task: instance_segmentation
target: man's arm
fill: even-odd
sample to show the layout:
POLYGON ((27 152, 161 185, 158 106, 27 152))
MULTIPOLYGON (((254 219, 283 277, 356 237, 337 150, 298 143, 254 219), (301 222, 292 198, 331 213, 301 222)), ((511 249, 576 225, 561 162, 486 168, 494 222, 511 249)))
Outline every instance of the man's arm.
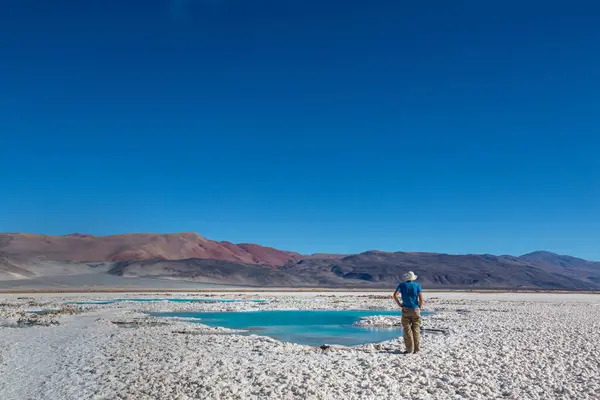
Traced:
POLYGON ((422 292, 419 292, 418 295, 418 300, 419 308, 422 309, 423 303, 423 297, 422 292))
POLYGON ((398 298, 399 294, 400 294, 398 290, 396 289, 393 295, 393 297, 395 301, 398 305, 401 309, 402 308, 402 304, 398 298))

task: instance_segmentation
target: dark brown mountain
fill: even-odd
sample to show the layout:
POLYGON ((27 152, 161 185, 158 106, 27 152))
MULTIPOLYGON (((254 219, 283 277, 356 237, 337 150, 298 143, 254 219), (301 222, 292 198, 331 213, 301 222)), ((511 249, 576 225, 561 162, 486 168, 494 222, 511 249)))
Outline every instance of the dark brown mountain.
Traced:
POLYGON ((314 280, 306 280, 272 267, 254 264, 243 264, 220 260, 194 259, 184 260, 152 260, 127 262, 123 261, 119 262, 110 270, 109 274, 132 278, 172 278, 183 279, 197 282, 219 284, 268 287, 269 286, 292 287, 316 285, 314 280))
POLYGON ((370 251, 336 260, 303 260, 293 265, 288 265, 282 268, 286 272, 309 279, 317 279, 323 282, 338 282, 347 285, 351 282, 376 286, 387 286, 402 281, 403 272, 412 270, 419 276, 419 280, 425 287, 463 287, 515 288, 582 289, 600 289, 600 269, 591 272, 587 269, 572 268, 568 273, 561 272, 555 265, 538 264, 510 256, 478 255, 456 255, 429 253, 415 253, 370 251))
POLYGON ((538 251, 520 256, 518 259, 535 265, 549 272, 557 273, 563 275, 576 279, 580 279, 591 283, 600 284, 600 277, 598 276, 600 272, 600 262, 590 261, 565 255, 561 255, 545 251, 538 251))
POLYGON ((419 275, 419 283, 428 288, 487 288, 510 289, 548 289, 581 290, 600 289, 600 285, 596 279, 600 279, 600 271, 596 271, 591 280, 587 271, 570 270, 570 274, 556 273, 554 265, 547 270, 540 266, 509 256, 479 255, 455 255, 428 253, 391 253, 370 251, 337 259, 305 259, 295 263, 289 263, 277 269, 253 265, 233 263, 225 261, 192 259, 184 260, 123 262, 118 268, 114 268, 110 273, 129 277, 186 279, 206 283, 264 286, 386 288, 391 289, 399 282, 406 271, 412 270, 419 275))
POLYGON ((561 255, 545 251, 538 251, 519 256, 518 259, 528 262, 532 262, 541 265, 552 266, 564 268, 584 268, 594 270, 600 269, 600 262, 590 261, 565 255, 561 255))

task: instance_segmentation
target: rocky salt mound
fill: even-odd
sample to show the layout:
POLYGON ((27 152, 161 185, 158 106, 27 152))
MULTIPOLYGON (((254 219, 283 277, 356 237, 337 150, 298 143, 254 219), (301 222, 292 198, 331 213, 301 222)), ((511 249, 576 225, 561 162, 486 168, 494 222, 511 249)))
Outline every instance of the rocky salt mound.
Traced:
MULTIPOLYGON (((435 314, 424 317, 424 329, 443 330, 443 335, 424 334, 421 353, 403 356, 401 340, 349 348, 340 346, 322 348, 283 343, 256 335, 242 336, 219 329, 177 320, 149 318, 141 311, 222 310, 231 307, 236 310, 277 309, 394 307, 389 297, 343 296, 303 298, 274 296, 269 304, 210 304, 134 303, 85 306, 81 314, 53 316, 61 325, 27 327, 27 336, 22 329, 0 328, 0 398, 8 400, 29 398, 44 399, 92 399, 111 398, 150 399, 377 399, 397 398, 418 399, 599 399, 600 392, 600 295, 547 295, 446 293, 427 296, 425 305, 435 314)), ((391 317, 373 317, 362 322, 367 326, 387 326, 398 323, 398 319, 391 317)), ((0 307, 0 316, 13 312, 24 312, 28 305, 0 307)), ((58 297, 45 306, 61 307, 58 297)))
POLYGON ((401 317, 387 316, 379 316, 370 316, 361 318, 358 322, 354 323, 355 326, 366 327, 392 327, 401 326, 401 317))

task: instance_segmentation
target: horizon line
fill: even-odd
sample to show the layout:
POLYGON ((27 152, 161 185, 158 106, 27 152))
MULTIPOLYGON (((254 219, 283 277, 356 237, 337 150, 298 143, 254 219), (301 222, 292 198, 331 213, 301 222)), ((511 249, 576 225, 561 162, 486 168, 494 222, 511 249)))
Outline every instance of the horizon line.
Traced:
POLYGON ((472 255, 504 257, 521 257, 537 253, 547 253, 561 257, 563 256, 577 258, 587 261, 594 262, 598 261, 584 259, 566 254, 561 254, 546 250, 535 250, 518 255, 507 254, 481 253, 457 253, 426 251, 390 251, 375 249, 369 249, 353 253, 340 253, 334 252, 332 253, 320 251, 311 253, 301 253, 293 250, 281 249, 275 247, 249 242, 243 242, 235 243, 225 240, 216 240, 210 239, 196 232, 188 231, 180 232, 167 232, 163 233, 149 232, 134 232, 99 235, 76 232, 61 235, 38 233, 16 232, 0 232, 0 235, 17 235, 40 236, 45 236, 61 238, 69 237, 71 238, 96 237, 100 238, 113 236, 154 235, 164 236, 165 235, 183 235, 187 234, 196 235, 203 239, 218 243, 228 243, 236 245, 257 245, 262 247, 271 248, 280 251, 296 253, 302 256, 312 256, 320 254, 327 255, 349 256, 363 254, 371 252, 376 252, 392 254, 393 253, 418 254, 433 254, 446 255, 465 256, 472 255))

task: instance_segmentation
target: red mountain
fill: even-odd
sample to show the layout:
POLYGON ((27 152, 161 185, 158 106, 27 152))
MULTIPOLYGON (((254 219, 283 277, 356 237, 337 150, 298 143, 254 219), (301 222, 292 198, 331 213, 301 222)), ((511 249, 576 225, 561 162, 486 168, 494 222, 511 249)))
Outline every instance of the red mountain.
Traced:
POLYGON ((0 252, 22 258, 44 258, 50 260, 109 261, 128 260, 175 260, 193 258, 212 259, 252 264, 260 264, 270 266, 279 266, 289 262, 301 260, 302 256, 297 253, 279 250, 254 244, 236 244, 209 240, 195 233, 161 234, 130 234, 103 236, 95 236, 78 233, 62 236, 51 236, 32 234, 0 234, 0 252))

